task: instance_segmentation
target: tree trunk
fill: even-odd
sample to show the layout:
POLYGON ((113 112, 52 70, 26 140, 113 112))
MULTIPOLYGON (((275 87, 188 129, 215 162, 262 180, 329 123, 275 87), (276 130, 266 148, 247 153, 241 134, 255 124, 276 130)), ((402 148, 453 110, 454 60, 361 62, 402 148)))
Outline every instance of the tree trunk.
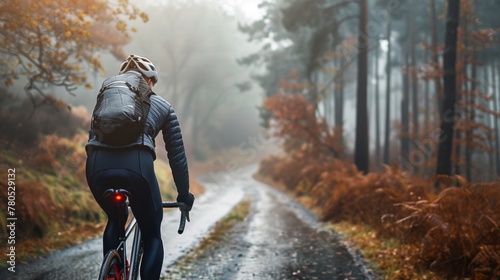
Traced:
POLYGON ((368 143, 369 139, 368 126, 367 101, 367 82, 368 50, 368 42, 369 38, 368 33, 368 7, 367 0, 360 0, 359 24, 360 28, 358 36, 358 67, 357 90, 357 101, 356 124, 355 149, 354 156, 354 162, 358 169, 364 173, 368 173, 369 169, 369 148, 368 143))
MULTIPOLYGON (((432 59, 434 67, 437 72, 440 68, 438 47, 437 34, 436 18, 435 5, 435 0, 430 0, 430 10, 431 32, 432 59)), ((439 112, 438 116, 442 116, 443 112, 442 107, 439 101, 442 99, 442 85, 441 80, 439 75, 435 75, 434 81, 435 87, 435 91, 436 99, 438 102, 438 112, 439 112)))
MULTIPOLYGON (((483 88, 482 92, 489 92, 491 86, 491 91, 493 104, 490 102, 486 101, 485 105, 488 109, 493 111, 495 107, 495 91, 496 89, 494 71, 494 62, 490 64, 490 67, 486 66, 484 69, 484 76, 486 81, 486 85, 483 84, 483 88)), ((496 171, 495 166, 495 160, 494 153, 490 151, 491 152, 486 152, 488 159, 488 164, 489 170, 483 170, 483 172, 487 172, 488 176, 480 176, 480 178, 478 179, 485 178, 488 180, 494 180, 496 171)), ((495 116, 488 113, 487 117, 487 121, 486 125, 491 128, 494 128, 494 120, 495 116)), ((495 150, 495 140, 493 137, 495 137, 495 132, 493 132, 491 136, 494 136, 489 138, 489 145, 491 149, 495 150)))
MULTIPOLYGON (((334 127, 334 115, 335 95, 335 88, 336 84, 332 82, 332 86, 331 86, 326 89, 325 89, 327 93, 327 98, 326 103, 328 104, 327 108, 328 110, 327 119, 327 123, 334 127)), ((333 58, 329 63, 331 68, 334 69, 335 67, 335 63, 333 58)))
POLYGON ((443 65, 444 73, 443 77, 444 91, 444 96, 442 105, 443 113, 441 117, 440 134, 440 139, 438 147, 438 152, 436 174, 439 175, 451 175, 452 165, 451 160, 453 144, 454 125, 456 98, 456 71, 455 67, 456 63, 457 37, 457 31, 459 23, 459 12, 460 0, 448 0, 447 18, 446 22, 445 41, 445 47, 443 55, 443 65))
POLYGON ((376 162, 376 166, 379 166, 381 158, 380 139, 380 117, 379 98, 380 100, 379 93, 379 62, 378 64, 379 56, 379 41, 377 38, 377 43, 375 51, 375 69, 374 73, 375 77, 375 142, 376 162))
MULTIPOLYGON (((340 139, 343 139, 340 141, 344 142, 345 140, 343 136, 344 134, 344 105, 345 107, 344 102, 344 92, 345 88, 343 87, 345 86, 343 82, 342 83, 342 87, 339 89, 338 94, 339 114, 338 112, 339 125, 337 131, 339 134, 340 132, 340 139)), ((342 154, 340 155, 342 156, 346 155, 344 154, 346 153, 342 154)))
MULTIPOLYGON (((429 137, 430 127, 430 81, 427 79, 425 79, 424 84, 424 125, 423 129, 425 132, 425 137, 429 137)), ((423 153, 424 158, 423 162, 424 162, 422 173, 426 175, 428 174, 428 165, 429 159, 431 155, 429 153, 425 152, 426 153, 423 153)), ((425 54, 424 61, 429 61, 428 52, 424 52, 424 56, 425 54)))
POLYGON ((391 104, 390 100, 391 100, 390 96, 391 88, 391 20, 389 17, 387 25, 387 38, 388 42, 386 70, 386 104, 385 109, 386 113, 385 118, 385 124, 384 147, 384 156, 383 160, 384 164, 389 165, 390 157, 390 118, 391 104))
MULTIPOLYGON (((456 112, 455 120, 467 120, 467 115, 466 113, 468 104, 467 101, 467 94, 469 90, 468 77, 468 69, 469 69, 467 61, 468 59, 467 51, 468 47, 467 36, 467 29, 468 23, 466 18, 462 23, 463 29, 462 44, 464 45, 463 49, 464 49, 462 56, 463 65, 457 75, 462 78, 457 79, 462 81, 462 85, 458 85, 460 90, 457 91, 456 102, 458 108, 464 108, 456 112), (462 116, 461 112, 465 112, 465 116, 462 116), (462 102, 462 99, 465 99, 465 102, 462 102)), ((454 173, 458 175, 462 174, 462 139, 463 135, 462 128, 457 126, 455 130, 454 137, 455 137, 454 146, 455 151, 454 156, 454 166, 455 170, 454 173)))
POLYGON ((318 75, 316 71, 312 71, 309 75, 307 80, 312 87, 311 90, 308 91, 308 95, 307 95, 309 103, 312 104, 316 112, 318 112, 319 99, 318 92, 318 81, 319 83, 318 75))
MULTIPOLYGON (((476 102, 475 97, 477 85, 476 83, 477 75, 477 68, 476 61, 477 57, 476 48, 477 47, 473 46, 473 52, 472 56, 473 58, 471 73, 471 87, 469 95, 469 103, 468 101, 469 110, 467 110, 468 114, 469 122, 474 125, 475 119, 475 104, 476 102)), ((474 134, 474 126, 467 126, 466 135, 466 149, 465 153, 466 159, 465 165, 466 171, 466 177, 469 182, 473 181, 472 180, 472 176, 471 172, 472 168, 473 146, 474 142, 473 140, 474 134)))
MULTIPOLYGON (((334 122, 336 134, 337 133, 343 134, 343 122, 344 118, 343 116, 344 102, 343 97, 344 85, 343 81, 344 77, 344 69, 342 69, 340 73, 335 76, 334 103, 334 118, 335 118, 334 122)), ((343 66, 345 62, 343 58, 340 58, 340 61, 335 60, 336 68, 339 69, 343 66)), ((342 134, 341 137, 342 140, 342 134)))
MULTIPOLYGON (((327 76, 323 71, 319 71, 318 74, 319 77, 318 82, 318 87, 320 90, 321 99, 323 107, 323 118, 328 126, 333 125, 331 121, 332 107, 333 103, 332 98, 332 92, 331 87, 326 88, 324 85, 326 85, 326 82, 327 76)), ((325 66, 328 67, 332 67, 332 63, 331 62, 327 62, 325 66)))
MULTIPOLYGON (((455 169, 454 173, 458 175, 462 174, 462 142, 463 132, 461 127, 457 126, 454 135, 455 140, 454 143, 454 152, 453 157, 454 161, 453 164, 455 169)), ((461 72, 463 72, 464 80, 462 87, 462 92, 467 92, 469 89, 468 84, 466 80, 468 76, 467 72, 468 68, 465 63, 464 68, 461 72)), ((457 92, 456 100, 457 108, 461 108, 461 103, 462 98, 463 98, 461 94, 457 92)), ((456 116, 455 115, 455 120, 462 120, 462 118, 466 118, 468 116, 462 116, 461 112, 466 110, 460 110, 455 112, 456 116)))
MULTIPOLYGON (((469 120, 471 124, 475 124, 475 118, 476 120, 475 111, 476 96, 477 82, 477 61, 478 55, 476 46, 472 38, 472 53, 471 86, 471 90, 469 94, 469 100, 468 104, 469 108, 469 120)), ((466 135, 466 164, 466 177, 469 182, 473 181, 472 180, 472 164, 474 149, 474 126, 467 126, 466 135)), ((477 23, 473 20, 473 31, 477 31, 477 23)), ((476 5, 474 5, 474 9, 477 11, 476 5)), ((478 4, 475 1, 474 4, 478 4)))
MULTIPOLYGON (((493 61, 492 78, 492 82, 494 83, 493 98, 493 106, 494 111, 498 113, 500 108, 499 107, 500 100, 499 87, 497 83, 497 78, 498 72, 497 65, 496 61, 493 61)), ((495 139, 496 159, 496 176, 499 177, 500 175, 500 142, 499 119, 498 117, 494 117, 494 126, 496 135, 495 139)))
MULTIPOLYGON (((409 88, 409 76, 407 71, 402 71, 402 80, 403 94, 401 102, 401 133, 400 137, 401 145, 401 153, 402 159, 408 167, 414 167, 409 161, 410 140, 409 137, 409 95, 410 97, 409 88)), ((405 64, 404 68, 408 69, 409 64, 408 61, 408 56, 409 55, 405 54, 405 64)))
MULTIPOLYGON (((419 112, 418 85, 418 81, 416 71, 416 49, 415 47, 416 43, 415 36, 416 32, 415 27, 415 13, 411 12, 410 15, 410 56, 411 60, 410 69, 411 67, 410 76, 411 89, 412 101, 412 138, 415 144, 419 138, 419 124, 418 120, 419 112)), ((410 1, 410 12, 415 10, 415 1, 410 1)), ((416 164, 414 167, 416 172, 418 172, 418 167, 416 164)))
MULTIPOLYGON (((403 94, 401 102, 401 134, 400 138, 401 144, 401 154, 403 162, 407 168, 411 167, 412 169, 407 171, 414 172, 413 165, 409 160, 410 142, 409 136, 410 132, 409 128, 410 124, 409 116, 410 87, 409 82, 410 61, 409 63, 410 35, 406 39, 406 44, 404 52, 404 64, 403 68, 405 69, 402 73, 402 78, 403 94)), ((407 17, 406 22, 407 35, 410 31, 410 19, 407 17)))
MULTIPOLYGON (((426 133, 429 131, 430 127, 430 89, 429 80, 426 79, 424 83, 424 125, 423 129, 426 133)), ((429 57, 427 52, 425 52, 425 56, 424 60, 428 62, 429 57)))

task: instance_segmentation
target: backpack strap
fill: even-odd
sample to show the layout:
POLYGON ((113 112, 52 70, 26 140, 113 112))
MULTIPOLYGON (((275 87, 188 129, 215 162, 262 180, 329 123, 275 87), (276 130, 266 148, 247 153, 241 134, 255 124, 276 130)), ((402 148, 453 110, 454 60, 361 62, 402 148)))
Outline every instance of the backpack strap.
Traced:
MULTIPOLYGON (((143 112, 142 116, 146 118, 143 123, 144 123, 144 127, 142 143, 144 146, 144 136, 145 134, 151 136, 152 141, 153 139, 153 143, 155 146, 155 142, 152 136, 153 136, 154 132, 154 128, 150 126, 147 122, 147 117, 149 113, 151 105, 151 103, 150 99, 151 95, 154 95, 154 92, 150 89, 145 93, 144 94, 140 94, 137 89, 136 95, 137 94, 141 95, 142 107, 142 112, 143 112)), ((132 87, 131 90, 133 91, 132 87)))
POLYGON ((137 94, 140 94, 139 88, 137 88, 133 86, 128 82, 125 82, 126 86, 133 92, 137 94))

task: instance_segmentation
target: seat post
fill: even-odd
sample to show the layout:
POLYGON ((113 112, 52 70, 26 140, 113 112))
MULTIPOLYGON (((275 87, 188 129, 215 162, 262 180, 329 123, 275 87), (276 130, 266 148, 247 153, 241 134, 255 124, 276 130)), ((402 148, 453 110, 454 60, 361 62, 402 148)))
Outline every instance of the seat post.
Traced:
POLYGON ((126 239, 126 235, 125 226, 128 216, 127 214, 128 210, 127 208, 128 206, 127 198, 129 198, 131 193, 126 190, 122 189, 111 188, 106 190, 103 195, 103 196, 111 201, 115 206, 117 212, 118 224, 119 224, 118 231, 118 239, 123 245, 119 247, 119 254, 124 262, 126 254, 126 249, 124 245, 126 239))

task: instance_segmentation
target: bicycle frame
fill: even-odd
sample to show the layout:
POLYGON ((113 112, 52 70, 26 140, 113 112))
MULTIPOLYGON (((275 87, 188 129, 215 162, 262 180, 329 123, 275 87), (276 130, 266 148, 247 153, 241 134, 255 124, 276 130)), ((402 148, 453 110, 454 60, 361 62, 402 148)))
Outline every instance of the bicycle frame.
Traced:
MULTIPOLYGON (((139 247, 141 239, 141 234, 140 229, 137 225, 137 221, 133 215, 131 220, 126 227, 126 229, 120 227, 119 232, 119 238, 120 242, 117 247, 115 251, 122 253, 123 257, 122 262, 123 279, 129 279, 129 275, 134 275, 136 267, 135 263, 139 261, 139 247), (132 249, 130 261, 127 268, 127 259, 126 242, 130 236, 130 235, 134 230, 134 237, 132 245, 132 249)), ((119 224, 126 223, 125 218, 123 214, 122 207, 126 207, 126 210, 133 213, 129 208, 130 206, 127 200, 130 196, 130 192, 126 190, 122 189, 109 189, 104 192, 104 196, 107 197, 113 196, 112 199, 117 202, 118 220, 119 224)))

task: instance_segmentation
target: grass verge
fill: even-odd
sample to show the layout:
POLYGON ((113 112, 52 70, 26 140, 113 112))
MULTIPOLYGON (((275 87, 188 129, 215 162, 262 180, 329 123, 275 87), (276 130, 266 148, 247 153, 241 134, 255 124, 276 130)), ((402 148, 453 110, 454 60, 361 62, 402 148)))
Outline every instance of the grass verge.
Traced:
POLYGON ((424 272, 419 271, 413 266, 409 260, 410 257, 418 252, 418 248, 410 245, 403 244, 396 239, 390 239, 380 238, 377 234, 375 230, 365 225, 357 225, 346 222, 331 224, 327 224, 326 228, 334 231, 340 234, 343 240, 353 244, 359 249, 365 261, 371 265, 382 277, 382 279, 422 279, 441 280, 442 278, 433 273, 428 271, 424 272))

